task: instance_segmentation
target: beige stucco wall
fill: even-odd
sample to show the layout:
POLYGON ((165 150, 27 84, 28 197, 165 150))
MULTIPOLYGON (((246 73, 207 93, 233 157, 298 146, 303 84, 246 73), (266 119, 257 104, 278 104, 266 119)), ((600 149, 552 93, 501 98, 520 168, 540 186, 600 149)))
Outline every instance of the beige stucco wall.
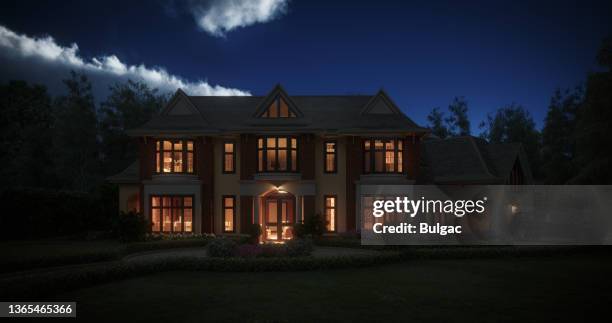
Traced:
MULTIPOLYGON (((241 188, 243 194, 255 196, 259 196, 273 188, 272 184, 263 182, 241 183, 240 178, 240 169, 239 138, 226 137, 228 138, 216 138, 214 142, 214 206, 215 226, 214 230, 216 234, 223 234, 223 220, 222 197, 226 195, 232 195, 236 197, 236 232, 240 232, 240 200, 241 188), (229 139, 233 139, 235 143, 236 159, 236 172, 232 174, 226 174, 222 173, 223 162, 223 143, 229 139)), ((338 143, 338 151, 337 172, 332 174, 324 173, 323 146, 324 138, 317 138, 315 142, 315 179, 314 184, 316 212, 323 216, 324 212, 324 195, 337 195, 337 232, 346 232, 346 146, 344 138, 335 138, 338 143)), ((311 184, 301 182, 288 181, 282 184, 282 188, 298 197, 304 194, 312 194, 311 184)))
POLYGON ((346 139, 341 137, 339 138, 329 138, 337 141, 337 173, 324 173, 324 166, 324 138, 317 138, 315 145, 315 171, 316 191, 315 204, 316 212, 324 217, 324 195, 337 195, 337 205, 336 209, 337 215, 337 232, 346 232, 346 139))
POLYGON ((223 234, 223 212, 222 197, 225 195, 233 195, 236 199, 235 217, 236 223, 235 225, 236 233, 240 232, 240 171, 239 137, 228 137, 224 138, 215 138, 214 143, 214 203, 214 230, 215 234, 223 234), (228 140, 233 140, 235 144, 234 149, 235 157, 236 155, 235 173, 229 174, 223 174, 223 153, 224 143, 228 140))

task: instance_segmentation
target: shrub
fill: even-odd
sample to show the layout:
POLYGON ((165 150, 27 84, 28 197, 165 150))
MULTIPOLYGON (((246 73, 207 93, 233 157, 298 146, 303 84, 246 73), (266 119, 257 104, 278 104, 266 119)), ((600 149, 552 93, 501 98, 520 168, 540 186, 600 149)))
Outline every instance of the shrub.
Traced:
POLYGON ((149 227, 149 222, 142 214, 133 212, 121 212, 119 216, 117 217, 115 227, 115 232, 120 241, 125 242, 129 242, 144 241, 149 227))
POLYGON ((287 255, 286 245, 282 244, 275 244, 271 243, 269 244, 264 244, 260 245, 261 251, 260 257, 283 257, 287 255))
POLYGON ((322 217, 318 214, 313 215, 305 216, 303 223, 296 223, 293 228, 293 232, 295 237, 299 238, 314 237, 318 237, 322 235, 325 231, 325 224, 322 217))
POLYGON ((235 253, 237 249, 237 244, 234 240, 225 238, 216 238, 211 241, 208 245, 208 255, 211 257, 220 257, 224 258, 228 257, 232 257, 235 253))
POLYGON ((300 238, 305 238, 307 234, 306 231, 304 224, 298 222, 293 225, 293 229, 294 237, 299 239, 300 238))
POLYGON ((235 255, 242 258, 252 258, 259 257, 262 253, 262 249, 259 245, 251 244, 244 244, 239 246, 236 250, 236 254, 235 255))
POLYGON ((287 255, 291 257, 304 256, 310 256, 313 250, 313 245, 311 239, 294 239, 286 242, 286 249, 287 255))

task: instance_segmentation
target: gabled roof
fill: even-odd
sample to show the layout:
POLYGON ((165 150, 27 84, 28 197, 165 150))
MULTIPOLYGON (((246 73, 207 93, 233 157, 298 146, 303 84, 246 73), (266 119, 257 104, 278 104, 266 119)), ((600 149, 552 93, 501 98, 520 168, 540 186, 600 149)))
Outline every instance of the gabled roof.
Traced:
POLYGON ((119 173, 115 175, 108 177, 107 180, 112 183, 123 184, 135 184, 140 182, 139 175, 139 162, 140 161, 136 160, 125 169, 119 173))
POLYGON ((166 113, 155 116, 141 127, 127 131, 132 136, 155 135, 170 133, 181 134, 209 134, 229 132, 258 133, 265 132, 314 132, 321 131, 341 134, 366 133, 427 133, 428 129, 419 126, 398 109, 382 91, 374 95, 357 95, 289 96, 279 84, 267 96, 188 96, 188 100, 199 112, 202 118, 166 113), (258 112, 265 108, 268 101, 274 99, 275 95, 281 95, 294 110, 298 118, 256 118, 258 112), (382 100, 397 110, 399 114, 363 113, 365 108, 377 100, 382 100))
POLYGON ((385 114, 390 114, 401 115, 402 112, 382 88, 377 94, 373 96, 370 100, 363 108, 361 112, 362 115, 385 114))
POLYGON ((293 112, 297 117, 303 117, 303 114, 299 108, 291 98, 280 84, 277 84, 270 92, 261 102, 255 111, 253 115, 254 118, 259 118, 266 110, 269 106, 276 98, 280 98, 284 100, 287 104, 289 106, 289 110, 293 112))
POLYGON ((480 138, 469 136, 464 136, 445 139, 431 139, 423 141, 423 158, 426 165, 426 180, 436 183, 461 183, 504 184, 518 159, 528 184, 532 181, 530 169, 521 144, 517 143, 497 144, 491 144, 480 138))

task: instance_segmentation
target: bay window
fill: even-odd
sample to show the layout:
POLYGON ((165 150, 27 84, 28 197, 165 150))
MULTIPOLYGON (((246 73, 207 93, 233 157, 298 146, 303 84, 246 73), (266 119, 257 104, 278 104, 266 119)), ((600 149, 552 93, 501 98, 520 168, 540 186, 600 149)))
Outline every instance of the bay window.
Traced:
POLYGON ((262 137, 258 138, 258 172, 297 172, 297 139, 294 137, 274 136, 272 137, 262 137))
POLYGON ((155 195, 151 197, 151 231, 154 233, 191 233, 193 230, 193 196, 169 195, 155 195))
POLYGON ((194 145, 192 140, 180 140, 172 139, 174 140, 167 139, 169 140, 158 140, 156 143, 156 173, 194 173, 194 145))
POLYGON ((403 141, 399 139, 368 139, 363 141, 363 151, 364 173, 403 173, 403 141))

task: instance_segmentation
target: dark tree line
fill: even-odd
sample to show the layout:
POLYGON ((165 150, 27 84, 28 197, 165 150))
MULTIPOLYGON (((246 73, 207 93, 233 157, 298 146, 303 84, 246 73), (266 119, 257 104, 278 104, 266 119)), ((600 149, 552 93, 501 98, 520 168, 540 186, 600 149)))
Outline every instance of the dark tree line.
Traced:
MULTIPOLYGON (((612 117, 612 37, 604 40, 597 56, 597 61, 602 70, 589 73, 585 85, 572 90, 556 90, 551 99, 545 119, 543 129, 539 131, 530 113, 520 105, 514 103, 500 108, 488 115, 486 120, 480 124, 481 137, 493 143, 521 142, 523 146, 535 177, 540 182, 548 184, 607 184, 612 183, 612 117)), ((433 108, 428 117, 429 126, 432 130, 432 134, 443 139, 449 137, 469 135, 470 131, 467 115, 468 108, 466 99, 462 98, 455 98, 448 109, 451 117, 447 117, 439 108, 433 108)))
MULTIPOLYGON (((96 105, 91 83, 85 75, 73 72, 63 81, 66 91, 63 95, 52 97, 43 86, 29 84, 23 81, 14 81, 0 85, 0 172, 2 179, 0 189, 14 187, 34 187, 90 191, 99 187, 105 178, 122 170, 137 157, 137 149, 124 130, 141 125, 162 108, 169 96, 138 82, 128 81, 111 85, 108 97, 96 105)), ((596 59, 603 70, 590 73, 583 87, 565 91, 557 90, 552 96, 542 131, 538 130, 532 117, 526 109, 515 103, 499 108, 480 125, 480 136, 493 143, 519 142, 523 145, 535 176, 543 183, 558 184, 569 183, 604 184, 612 182, 612 87, 612 37, 604 41, 596 59)), ((463 97, 455 97, 445 112, 435 107, 428 116, 428 122, 433 134, 441 138, 471 135, 471 125, 468 116, 468 101, 463 97)))
POLYGON ((97 106, 92 90, 92 85, 86 75, 73 72, 63 81, 66 90, 64 94, 53 98, 43 86, 29 84, 23 81, 13 81, 0 85, 0 162, 3 166, 0 170, 3 180, 1 186, 5 188, 18 187, 38 187, 42 188, 75 190, 88 192, 98 188, 104 182, 104 178, 120 171, 136 158, 137 150, 132 141, 126 134, 125 130, 142 124, 146 121, 163 106, 168 98, 168 94, 158 94, 156 89, 152 89, 143 83, 130 81, 115 84, 110 87, 110 95, 97 106))

